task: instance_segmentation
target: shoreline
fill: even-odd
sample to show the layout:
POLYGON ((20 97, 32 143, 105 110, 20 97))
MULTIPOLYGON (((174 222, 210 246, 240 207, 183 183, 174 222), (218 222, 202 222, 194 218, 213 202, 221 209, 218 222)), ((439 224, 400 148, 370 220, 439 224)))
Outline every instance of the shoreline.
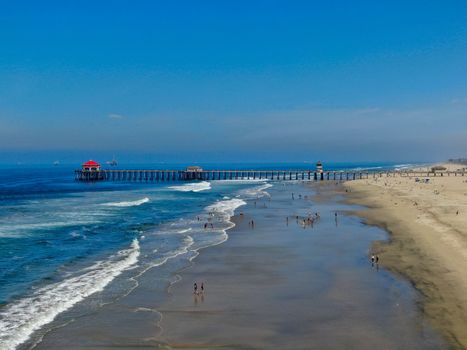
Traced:
MULTIPOLYGON (((361 350, 379 347, 390 349, 405 346, 412 349, 445 349, 443 343, 424 323, 418 314, 416 293, 405 280, 396 279, 384 270, 376 271, 368 262, 366 254, 374 237, 384 239, 386 234, 381 230, 368 227, 351 217, 339 216, 339 226, 329 208, 340 205, 334 200, 315 201, 315 195, 299 200, 284 199, 284 189, 276 189, 272 191, 272 201, 264 197, 255 207, 250 201, 240 215, 238 210, 232 219, 236 226, 229 230, 229 240, 213 249, 204 249, 190 267, 176 273, 182 277, 169 288, 170 298, 157 309, 163 315, 160 322, 161 332, 151 340, 170 348, 197 349, 219 348, 230 349, 264 349, 273 346, 291 349, 335 349, 350 345, 361 350), (285 221, 285 213, 304 215, 311 207, 317 208, 324 217, 312 227, 302 227, 301 221, 291 217, 289 226, 285 221), (192 294, 194 281, 205 283, 206 292, 198 295, 192 294), (351 230, 357 230, 361 236, 357 240, 351 230), (256 225, 254 229, 247 223, 254 218, 256 225), (339 260, 328 259, 339 251, 339 260)), ((315 191, 307 183, 290 186, 292 191, 315 191)), ((323 196, 335 197, 331 189, 324 191, 323 196)), ((343 212, 348 206, 338 209, 343 212)))
POLYGON ((329 350, 350 347, 361 349, 383 348, 388 349, 410 348, 415 350, 446 349, 445 342, 422 318, 418 306, 420 296, 405 279, 396 278, 385 269, 372 266, 367 258, 372 241, 387 239, 387 234, 383 230, 363 224, 360 219, 342 214, 359 207, 342 203, 342 186, 329 183, 285 183, 277 182, 263 198, 245 200, 247 205, 230 212, 231 228, 227 230, 228 239, 220 244, 199 249, 200 254, 186 265, 184 259, 170 261, 160 268, 170 273, 169 284, 160 279, 160 271, 148 270, 140 280, 138 288, 115 303, 103 307, 98 313, 80 316, 73 323, 46 336, 36 349, 80 349, 94 347, 105 349, 131 349, 138 347, 197 349, 266 349, 276 347, 298 350, 312 349, 329 350), (205 282, 206 292, 199 295, 193 295, 193 284, 205 282), (312 225, 305 224, 304 218, 318 211, 321 217, 312 225), (249 223, 254 219, 254 229, 249 223))
MULTIPOLYGON (((463 271, 467 261, 467 215, 467 184, 463 182, 467 177, 442 177, 430 178, 429 183, 418 183, 412 178, 384 178, 351 181, 343 183, 347 191, 343 193, 347 203, 361 205, 366 208, 350 213, 364 219, 366 224, 383 228, 389 235, 389 241, 375 241, 372 246, 372 252, 380 256, 380 263, 391 272, 408 279, 423 296, 419 306, 432 325, 442 333, 454 349, 467 349, 467 273, 463 271)), ((448 168, 462 167, 462 165, 444 164, 448 168)))
MULTIPOLYGON (((200 231, 204 234, 208 233, 213 236, 205 242, 194 242, 192 238, 190 243, 181 250, 173 251, 174 254, 165 257, 159 263, 146 267, 135 275, 130 275, 122 277, 135 282, 135 286, 128 291, 103 304, 95 310, 85 312, 53 327, 45 329, 40 329, 42 335, 35 334, 26 341, 19 345, 18 350, 25 349, 60 349, 65 348, 79 349, 87 347, 81 344, 85 342, 96 341, 91 345, 103 349, 116 347, 128 349, 141 346, 159 347, 165 345, 146 335, 154 333, 158 335, 162 330, 160 324, 162 317, 157 305, 170 296, 170 289, 180 281, 182 272, 192 267, 196 258, 206 249, 215 247, 228 241, 228 231, 234 227, 235 223, 230 219, 239 208, 246 204, 244 200, 237 198, 224 198, 208 204, 197 217, 213 221, 216 228, 212 231, 208 230, 200 231), (155 288, 148 286, 153 291, 149 293, 139 290, 142 285, 146 288, 153 280, 159 280, 165 283, 155 288), (158 276, 158 268, 168 270, 167 275, 158 276), (135 324, 126 324, 125 318, 132 318, 135 324), (70 337, 76 337, 79 341, 68 342, 70 337), (136 316, 145 313, 152 316, 147 317, 136 316), (118 328, 127 330, 119 334, 118 328), (127 309, 126 316, 122 313, 122 309, 127 309), (96 322, 93 315, 97 316, 100 320, 96 322), (192 243, 200 245, 193 249, 192 243), (96 327, 92 327, 87 323, 93 323, 96 327), (115 326, 119 324, 124 327, 115 326), (181 255, 181 259, 176 258, 181 255)), ((66 313, 80 314, 73 307, 59 315, 69 318, 66 313)), ((191 232, 192 227, 177 232, 183 234, 191 232)), ((140 239, 146 239, 147 234, 140 239)), ((198 227, 202 224, 198 221, 198 227)), ((93 296, 99 298, 98 294, 93 296)), ((172 226, 173 222, 167 225, 172 226)))

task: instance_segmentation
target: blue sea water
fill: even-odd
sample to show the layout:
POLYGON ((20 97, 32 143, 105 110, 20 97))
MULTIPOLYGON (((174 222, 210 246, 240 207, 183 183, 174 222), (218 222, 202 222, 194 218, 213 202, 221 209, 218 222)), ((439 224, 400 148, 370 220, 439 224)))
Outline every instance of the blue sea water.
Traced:
MULTIPOLYGON (((130 271, 134 275, 143 274, 147 269, 159 266, 181 255, 193 258, 201 248, 221 243, 228 238, 226 231, 232 225, 229 220, 235 209, 243 205, 245 200, 262 195, 269 184, 263 181, 223 181, 180 183, 174 182, 143 184, 107 182, 87 183, 74 182, 73 167, 65 166, 54 167, 50 166, 34 167, 15 166, 2 168, 0 172, 0 331, 0 343, 4 349, 14 349, 28 339, 32 333, 54 320, 57 316, 93 294, 102 291, 123 272, 130 271)), ((205 168, 305 169, 311 164, 203 164, 205 168)), ((373 163, 353 164, 328 165, 332 169, 378 169, 403 167, 407 165, 373 163)), ((175 165, 160 164, 143 168, 182 168, 175 165)), ((121 293, 132 286, 122 284, 121 293)))

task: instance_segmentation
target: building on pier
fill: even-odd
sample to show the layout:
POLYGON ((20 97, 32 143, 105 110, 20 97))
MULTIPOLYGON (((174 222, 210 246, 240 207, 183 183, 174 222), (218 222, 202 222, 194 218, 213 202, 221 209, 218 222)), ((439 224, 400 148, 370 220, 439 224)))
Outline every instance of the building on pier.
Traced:
POLYGON ((82 164, 82 170, 86 172, 91 172, 99 171, 101 170, 101 166, 98 162, 91 160, 88 161, 82 164))
POLYGON ((187 172, 201 172, 204 170, 199 166, 188 166, 186 169, 187 172))

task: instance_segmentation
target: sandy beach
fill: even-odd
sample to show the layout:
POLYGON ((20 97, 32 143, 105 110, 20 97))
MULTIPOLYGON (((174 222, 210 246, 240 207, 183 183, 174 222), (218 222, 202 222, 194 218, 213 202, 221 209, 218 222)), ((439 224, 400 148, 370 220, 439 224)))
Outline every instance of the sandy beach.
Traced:
MULTIPOLYGON (((390 233, 390 242, 376 242, 373 246, 373 251, 379 255, 383 266, 410 279, 414 285, 424 296, 421 306, 431 323, 445 335, 454 348, 467 349, 467 273, 465 269, 467 263, 467 177, 457 176, 442 176, 430 177, 428 182, 416 182, 414 177, 408 178, 394 177, 352 181, 346 183, 347 197, 351 203, 361 204, 368 208, 357 212, 368 224, 381 226, 390 233)), ((465 167, 466 165, 444 164, 450 171, 465 167)))
POLYGON ((191 267, 180 272, 180 281, 169 288, 170 298, 158 309, 162 316, 161 331, 154 339, 172 349, 358 349, 446 349, 439 337, 425 324, 417 306, 419 296, 406 281, 397 279, 385 270, 372 267, 367 258, 369 248, 373 239, 386 239, 384 231, 361 223, 357 218, 340 214, 354 207, 339 203, 340 198, 331 186, 320 189, 322 196, 308 185, 289 185, 289 187, 271 189, 272 200, 264 199, 243 208, 244 215, 236 215, 233 219, 237 226, 229 232, 230 239, 222 245, 204 250, 191 267), (321 219, 311 227, 302 227, 302 220, 311 210, 321 213, 321 219), (192 295, 193 282, 205 283, 206 291, 199 295, 192 295), (309 195, 308 199, 298 199, 299 190, 309 195), (295 191, 295 200, 291 200, 290 193, 295 191), (336 209, 339 213, 336 221, 334 216, 336 209), (254 229, 248 223, 254 219, 254 229))
MULTIPOLYGON (((312 183, 275 182, 264 197, 247 200, 247 204, 239 208, 231 219, 236 226, 228 231, 228 241, 200 250, 198 256, 188 264, 186 260, 169 260, 167 264, 149 270, 138 278, 138 287, 110 303, 88 312, 80 308, 65 315, 68 322, 45 334, 33 350, 76 349, 128 349, 145 348, 168 349, 315 349, 319 350, 350 349, 421 349, 448 349, 446 342, 427 322, 419 306, 423 300, 422 295, 415 290, 408 280, 370 262, 368 258, 373 241, 384 241, 389 237, 383 229, 363 223, 359 217, 345 214, 359 210, 360 206, 344 203, 343 187, 332 182, 312 183), (193 294, 194 282, 200 287, 204 282, 205 293, 193 294), (316 217, 313 225, 306 222, 307 217, 316 217)), ((102 302, 97 297, 93 304, 102 302)), ((26 345, 21 350, 32 349, 26 345)))

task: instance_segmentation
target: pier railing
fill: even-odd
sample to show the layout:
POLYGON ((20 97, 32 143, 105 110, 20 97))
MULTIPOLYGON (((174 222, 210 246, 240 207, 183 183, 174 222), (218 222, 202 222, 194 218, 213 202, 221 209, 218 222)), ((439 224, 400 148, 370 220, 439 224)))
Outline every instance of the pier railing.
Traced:
POLYGON ((418 177, 422 178, 440 176, 465 176, 465 172, 461 171, 428 172, 426 171, 325 171, 321 172, 310 170, 206 170, 198 171, 176 170, 148 170, 129 169, 125 170, 101 170, 97 171, 75 170, 75 179, 78 181, 110 181, 133 182, 152 182, 175 181, 204 180, 204 181, 215 180, 259 180, 263 179, 274 180, 312 180, 316 181, 321 180, 344 181, 384 177, 418 177))

